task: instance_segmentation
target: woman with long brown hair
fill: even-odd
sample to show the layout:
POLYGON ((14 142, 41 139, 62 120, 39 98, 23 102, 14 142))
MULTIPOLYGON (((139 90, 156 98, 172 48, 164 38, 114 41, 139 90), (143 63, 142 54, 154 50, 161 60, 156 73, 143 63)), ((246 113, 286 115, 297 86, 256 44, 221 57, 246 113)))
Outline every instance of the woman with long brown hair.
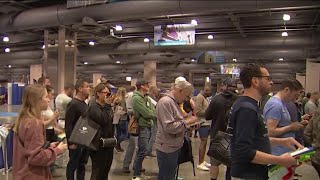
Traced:
POLYGON ((44 180, 48 180, 52 179, 52 177, 48 166, 54 162, 58 155, 62 154, 66 149, 68 145, 61 143, 51 143, 49 148, 45 149, 44 145, 46 141, 45 132, 45 128, 43 122, 41 119, 41 111, 46 110, 48 107, 49 101, 47 97, 47 92, 45 88, 41 85, 29 85, 24 91, 21 108, 17 121, 14 127, 13 162, 13 180, 22 180, 31 179, 44 180))

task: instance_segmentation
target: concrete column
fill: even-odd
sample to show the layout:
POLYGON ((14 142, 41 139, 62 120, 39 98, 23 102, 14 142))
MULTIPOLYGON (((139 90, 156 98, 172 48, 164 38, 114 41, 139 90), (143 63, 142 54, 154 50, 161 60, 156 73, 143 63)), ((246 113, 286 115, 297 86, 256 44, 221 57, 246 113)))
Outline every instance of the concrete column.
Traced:
POLYGON ((42 68, 42 73, 44 76, 48 76, 48 48, 49 38, 49 34, 48 30, 44 30, 44 52, 42 68))
POLYGON ((192 85, 194 82, 194 73, 190 72, 189 73, 188 78, 188 83, 189 81, 192 85))
POLYGON ((34 84, 34 80, 36 80, 36 81, 42 76, 43 66, 42 64, 36 64, 34 65, 30 65, 30 81, 29 79, 30 84, 34 84))
POLYGON ((306 64, 306 92, 312 92, 319 91, 320 87, 320 63, 313 62, 316 60, 314 59, 307 59, 306 64))
POLYGON ((145 80, 150 81, 150 85, 156 86, 156 61, 145 61, 144 64, 144 79, 147 79, 145 80))
POLYGON ((59 27, 58 38, 58 59, 57 70, 58 74, 57 81, 58 79, 57 86, 57 92, 62 92, 64 87, 65 79, 65 72, 66 49, 65 50, 66 31, 65 27, 59 27))
POLYGON ((137 78, 132 78, 131 81, 131 86, 136 86, 137 78))
POLYGON ((296 78, 303 86, 305 90, 306 87, 306 76, 304 75, 298 74, 300 73, 296 73, 296 78))
POLYGON ((99 80, 102 76, 102 74, 101 73, 93 73, 93 86, 94 88, 97 84, 98 78, 99 80))

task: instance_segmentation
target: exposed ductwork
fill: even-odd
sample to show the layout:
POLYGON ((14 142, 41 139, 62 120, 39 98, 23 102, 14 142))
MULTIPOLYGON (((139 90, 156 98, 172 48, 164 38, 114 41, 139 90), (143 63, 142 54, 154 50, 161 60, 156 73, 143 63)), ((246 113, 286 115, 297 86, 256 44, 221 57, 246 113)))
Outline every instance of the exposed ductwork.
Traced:
POLYGON ((308 6, 314 6, 318 7, 319 3, 316 1, 267 1, 263 0, 249 1, 188 1, 178 0, 180 1, 129 1, 92 6, 81 8, 66 9, 66 4, 41 8, 27 10, 14 14, 4 15, 0 17, 0 32, 8 32, 26 30, 30 29, 52 27, 62 25, 69 25, 81 22, 83 17, 89 17, 97 20, 103 20, 112 21, 134 19, 140 19, 148 17, 154 17, 176 15, 190 15, 196 13, 225 12, 249 10, 268 10, 279 9, 302 8, 308 6))
POLYGON ((138 53, 166 51, 178 51, 182 52, 205 51, 210 51, 214 50, 225 51, 240 51, 244 50, 246 51, 250 50, 254 51, 261 50, 274 50, 297 49, 301 49, 301 45, 306 49, 316 49, 320 47, 320 35, 308 34, 297 36, 292 36, 284 38, 282 37, 257 36, 253 37, 229 39, 216 39, 212 40, 202 39, 196 40, 195 45, 185 46, 175 46, 169 47, 161 46, 163 47, 154 46, 153 42, 148 43, 140 42, 129 42, 123 43, 116 48, 109 46, 97 46, 93 48, 83 47, 79 48, 81 55, 89 56, 92 55, 97 55, 97 53, 112 54, 119 54, 138 53))

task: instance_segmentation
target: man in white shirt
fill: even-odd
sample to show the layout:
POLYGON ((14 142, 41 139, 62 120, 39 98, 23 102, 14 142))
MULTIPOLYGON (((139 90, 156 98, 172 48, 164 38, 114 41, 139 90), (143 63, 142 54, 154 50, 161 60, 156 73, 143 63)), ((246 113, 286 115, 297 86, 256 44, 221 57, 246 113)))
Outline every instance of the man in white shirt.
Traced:
POLYGON ((74 86, 71 84, 67 84, 66 86, 65 84, 64 91, 62 93, 57 96, 55 101, 56 105, 56 109, 59 113, 59 121, 58 123, 61 128, 64 128, 65 124, 65 118, 66 108, 68 104, 72 99, 74 90, 74 86))
POLYGON ((318 106, 317 103, 318 105, 318 101, 320 97, 320 93, 319 92, 315 92, 311 94, 309 101, 305 104, 304 108, 305 114, 312 114, 312 116, 315 112, 318 106))

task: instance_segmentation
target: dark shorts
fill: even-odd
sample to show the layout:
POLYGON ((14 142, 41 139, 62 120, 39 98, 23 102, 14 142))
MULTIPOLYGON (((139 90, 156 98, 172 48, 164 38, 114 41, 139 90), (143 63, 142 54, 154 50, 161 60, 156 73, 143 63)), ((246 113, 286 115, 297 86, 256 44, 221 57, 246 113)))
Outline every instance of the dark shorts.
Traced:
POLYGON ((213 158, 210 158, 210 162, 211 166, 218 166, 222 164, 221 162, 213 158))
POLYGON ((200 138, 208 138, 208 137, 210 133, 210 126, 203 126, 198 129, 198 130, 200 138))

